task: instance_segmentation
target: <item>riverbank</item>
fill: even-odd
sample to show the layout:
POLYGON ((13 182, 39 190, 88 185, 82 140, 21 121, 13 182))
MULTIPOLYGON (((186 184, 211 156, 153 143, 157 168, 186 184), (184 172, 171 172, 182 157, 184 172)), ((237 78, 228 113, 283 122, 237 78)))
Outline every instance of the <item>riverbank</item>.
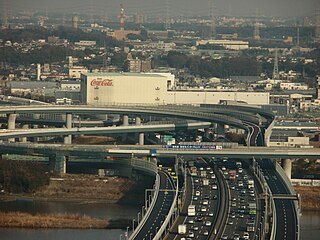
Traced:
POLYGON ((301 198, 301 206, 302 210, 307 210, 320 211, 320 187, 318 186, 296 186, 294 187, 297 193, 300 194, 301 198))
POLYGON ((33 215, 28 213, 14 212, 0 212, 0 227, 9 228, 48 228, 71 229, 124 229, 130 224, 130 220, 111 220, 94 218, 87 216, 83 216, 76 214, 37 214, 33 215))

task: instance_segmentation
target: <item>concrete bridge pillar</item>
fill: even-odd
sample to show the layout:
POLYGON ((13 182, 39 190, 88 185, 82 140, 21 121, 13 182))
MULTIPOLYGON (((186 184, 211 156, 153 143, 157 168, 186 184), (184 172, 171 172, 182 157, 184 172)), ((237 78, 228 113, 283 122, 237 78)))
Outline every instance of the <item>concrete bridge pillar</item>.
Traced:
MULTIPOLYGON (((66 116, 66 127, 67 129, 71 129, 72 127, 72 115, 71 113, 67 113, 66 116)), ((72 144, 72 135, 68 135, 64 137, 64 144, 72 144)))
MULTIPOLYGON (((17 114, 7 114, 7 120, 8 130, 14 130, 15 128, 16 118, 17 114)), ((10 138, 9 137, 8 142, 15 142, 15 138, 10 138)))
POLYGON ((144 133, 139 133, 139 145, 144 145, 144 133))
POLYGON ((62 174, 66 174, 66 168, 67 160, 66 156, 62 155, 50 155, 49 158, 49 168, 51 173, 62 174))
POLYGON ((217 136, 218 135, 224 135, 225 131, 224 130, 224 124, 219 124, 221 123, 217 124, 216 129, 217 136))
POLYGON ((130 125, 129 124, 129 120, 128 115, 123 115, 123 124, 121 125, 126 126, 130 125))
POLYGON ((209 128, 205 128, 204 131, 204 137, 208 139, 210 138, 210 129, 209 128))
POLYGON ((284 170, 284 171, 289 179, 290 180, 291 180, 292 164, 292 163, 291 159, 282 159, 281 161, 281 165, 284 170))
MULTIPOLYGON (((139 145, 144 145, 144 133, 139 133, 138 135, 139 141, 139 145)), ((135 119, 135 123, 137 126, 141 125, 141 117, 137 116, 135 119)))
MULTIPOLYGON (((27 137, 22 137, 21 139, 20 137, 20 142, 24 142, 23 143, 27 142, 27 137)), ((22 129, 28 129, 29 127, 29 125, 27 124, 23 124, 22 127, 22 129)))

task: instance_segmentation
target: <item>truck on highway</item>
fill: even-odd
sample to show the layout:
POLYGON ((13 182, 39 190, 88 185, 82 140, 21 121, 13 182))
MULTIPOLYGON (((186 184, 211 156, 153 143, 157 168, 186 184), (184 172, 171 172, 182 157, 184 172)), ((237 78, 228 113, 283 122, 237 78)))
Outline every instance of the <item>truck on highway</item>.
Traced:
POLYGON ((193 166, 193 167, 190 168, 191 174, 191 176, 197 176, 197 168, 193 166))
POLYGON ((187 228, 186 224, 179 224, 178 227, 178 234, 186 234, 187 232, 187 228))
POLYGON ((209 184, 209 179, 205 178, 204 180, 203 178, 203 186, 208 186, 209 184))
POLYGON ((253 189, 254 187, 254 180, 250 179, 248 179, 248 187, 249 189, 253 189))
POLYGON ((257 206, 255 202, 249 202, 248 204, 249 214, 251 215, 255 215, 256 213, 257 206))
POLYGON ((206 171, 204 170, 200 172, 200 176, 202 177, 206 177, 207 175, 206 171))
POLYGON ((189 205, 188 208, 188 216, 195 216, 196 214, 196 209, 195 205, 189 205))

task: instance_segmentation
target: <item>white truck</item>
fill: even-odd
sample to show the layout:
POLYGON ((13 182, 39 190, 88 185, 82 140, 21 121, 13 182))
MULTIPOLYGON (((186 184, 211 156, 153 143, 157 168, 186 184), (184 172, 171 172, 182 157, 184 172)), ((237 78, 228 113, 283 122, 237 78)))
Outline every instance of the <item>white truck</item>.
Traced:
POLYGON ((186 234, 187 232, 187 228, 186 224, 181 224, 179 225, 178 226, 178 234, 186 234))
POLYGON ((188 208, 188 216, 195 216, 196 214, 196 209, 195 205, 189 205, 188 208))
POLYGON ((209 184, 209 179, 205 178, 204 180, 203 178, 203 186, 208 186, 209 184))
POLYGON ((250 179, 248 181, 248 187, 249 189, 253 189, 254 187, 254 180, 250 179))

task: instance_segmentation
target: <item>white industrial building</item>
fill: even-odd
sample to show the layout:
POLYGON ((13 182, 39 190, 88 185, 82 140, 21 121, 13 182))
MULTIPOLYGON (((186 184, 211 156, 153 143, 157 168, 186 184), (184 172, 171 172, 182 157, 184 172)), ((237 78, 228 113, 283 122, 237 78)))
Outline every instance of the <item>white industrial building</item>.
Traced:
POLYGON ((84 103, 97 105, 114 104, 161 104, 165 103, 167 91, 167 78, 156 74, 123 73, 87 73, 81 75, 81 98, 84 103))
POLYGON ((193 104, 197 105, 202 104, 219 104, 221 100, 228 101, 237 101, 255 105, 264 105, 269 104, 269 92, 251 92, 229 91, 216 91, 203 89, 199 90, 169 90, 172 86, 172 81, 174 81, 170 75, 139 73, 87 73, 81 75, 81 102, 88 104, 100 105, 111 104, 193 104))

